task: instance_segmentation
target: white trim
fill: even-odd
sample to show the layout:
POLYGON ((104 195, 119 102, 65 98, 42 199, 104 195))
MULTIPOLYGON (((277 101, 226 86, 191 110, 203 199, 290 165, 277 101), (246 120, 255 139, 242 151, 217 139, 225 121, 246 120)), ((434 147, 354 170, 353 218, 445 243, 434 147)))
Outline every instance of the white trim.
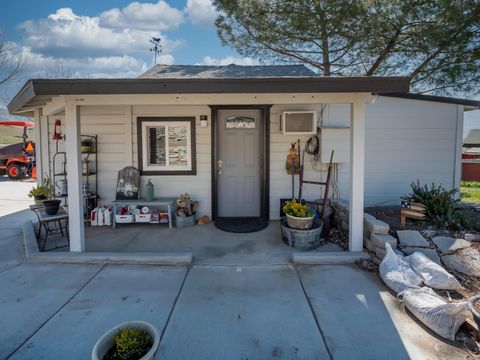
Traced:
POLYGON ((365 104, 361 101, 357 101, 351 104, 351 125, 350 148, 350 193, 349 216, 349 251, 363 251, 363 246, 364 195, 364 185, 365 133, 365 104))
POLYGON ((65 110, 65 131, 66 137, 65 146, 67 165, 66 164, 68 188, 68 203, 69 225, 70 252, 85 252, 84 221, 82 187, 82 169, 81 165, 80 138, 80 106, 75 105, 75 103, 67 103, 65 110))
POLYGON ((37 181, 37 185, 41 185, 44 180, 43 172, 44 173, 43 167, 42 154, 42 148, 43 140, 41 135, 42 131, 42 126, 41 122, 42 114, 42 109, 35 109, 34 112, 35 134, 35 157, 36 161, 37 181))
POLYGON ((127 106, 125 110, 125 148, 125 166, 133 166, 133 146, 132 123, 132 106, 127 106))
POLYGON ((144 171, 192 171, 192 150, 191 127, 192 125, 190 121, 144 121, 141 123, 142 149, 142 163, 144 171), (169 147, 169 128, 172 126, 187 126, 187 160, 188 162, 186 166, 170 166, 169 147), (148 141, 147 128, 152 127, 161 127, 165 127, 165 141, 166 151, 165 158, 166 162, 165 166, 153 165, 148 164, 148 141))
MULTIPOLYGON (((463 136, 464 114, 464 105, 457 105, 456 128, 456 141, 455 152, 453 182, 453 188, 460 189, 461 178, 462 172, 462 156, 463 136)), ((458 192, 456 195, 458 198, 460 195, 458 192)))

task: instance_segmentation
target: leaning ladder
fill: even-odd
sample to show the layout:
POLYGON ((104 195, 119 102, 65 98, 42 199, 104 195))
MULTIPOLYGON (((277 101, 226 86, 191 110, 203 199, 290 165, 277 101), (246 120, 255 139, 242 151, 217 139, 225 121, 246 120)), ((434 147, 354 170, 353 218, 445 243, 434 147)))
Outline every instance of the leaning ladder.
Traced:
POLYGON ((327 178, 325 182, 318 181, 304 180, 304 166, 305 150, 303 150, 300 168, 299 173, 299 194, 298 201, 302 202, 303 184, 309 184, 323 186, 325 187, 325 192, 324 190, 323 198, 318 201, 305 201, 306 203, 311 204, 318 206, 322 205, 321 206, 321 210, 320 217, 322 219, 324 215, 328 197, 330 184, 331 175, 333 167, 333 162, 334 150, 332 150, 329 163, 327 174, 327 178))

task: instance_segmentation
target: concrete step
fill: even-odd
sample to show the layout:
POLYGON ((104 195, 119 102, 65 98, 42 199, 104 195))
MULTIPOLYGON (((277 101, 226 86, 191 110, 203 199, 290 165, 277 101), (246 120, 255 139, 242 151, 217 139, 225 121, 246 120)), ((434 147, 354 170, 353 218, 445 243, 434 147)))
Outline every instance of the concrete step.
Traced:
POLYGON ((361 260, 366 260, 371 257, 368 253, 361 251, 357 252, 342 252, 308 253, 292 253, 292 259, 294 264, 311 265, 343 264, 351 264, 361 260))

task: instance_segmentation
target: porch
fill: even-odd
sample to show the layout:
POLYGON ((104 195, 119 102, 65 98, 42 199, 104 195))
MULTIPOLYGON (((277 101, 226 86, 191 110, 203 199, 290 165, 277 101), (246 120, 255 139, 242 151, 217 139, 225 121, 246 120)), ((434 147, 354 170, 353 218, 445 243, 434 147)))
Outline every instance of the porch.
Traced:
MULTIPOLYGON (((230 233, 219 230, 213 223, 180 229, 175 228, 169 229, 166 225, 121 224, 115 229, 108 227, 85 227, 85 253, 140 253, 167 254, 192 253, 194 264, 227 265, 263 265, 286 264, 291 263, 293 254, 298 253, 298 249, 287 246, 282 240, 279 221, 272 220, 264 230, 251 233, 230 233)), ((316 249, 308 253, 342 252, 343 248, 333 243, 325 241, 316 249)), ((58 236, 48 241, 47 247, 67 245, 65 239, 58 236)), ((69 250, 67 246, 50 251, 65 252, 69 250)))

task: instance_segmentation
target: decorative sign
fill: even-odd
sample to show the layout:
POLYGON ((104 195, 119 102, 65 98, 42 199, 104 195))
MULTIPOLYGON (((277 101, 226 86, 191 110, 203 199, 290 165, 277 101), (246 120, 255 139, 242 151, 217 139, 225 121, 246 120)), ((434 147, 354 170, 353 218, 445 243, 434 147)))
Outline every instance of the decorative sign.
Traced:
POLYGON ((138 198, 138 194, 140 183, 140 172, 137 168, 133 167, 126 167, 117 173, 118 175, 116 191, 116 200, 134 200, 138 198))
POLYGON ((248 116, 232 116, 226 118, 226 128, 229 129, 254 129, 256 125, 256 121, 255 118, 248 116))

